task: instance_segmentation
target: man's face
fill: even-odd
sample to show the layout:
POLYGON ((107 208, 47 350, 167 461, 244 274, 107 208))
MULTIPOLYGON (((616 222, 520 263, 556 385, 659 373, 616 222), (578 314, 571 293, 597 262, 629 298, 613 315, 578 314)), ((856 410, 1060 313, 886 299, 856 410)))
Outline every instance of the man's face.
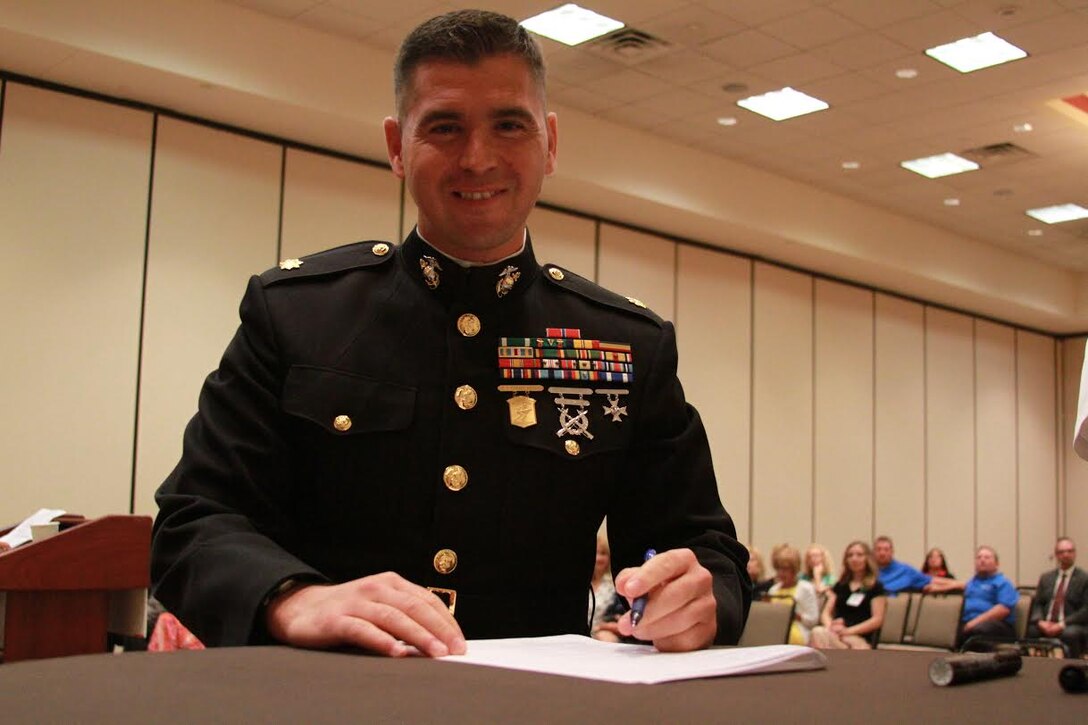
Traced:
POLYGON ((990 576, 997 572, 998 566, 997 558, 992 550, 983 547, 976 552, 975 561, 975 566, 976 574, 983 576, 990 576))
POLYGON ((1058 562, 1060 568, 1067 569, 1073 566, 1075 562, 1075 547, 1072 541, 1062 540, 1057 543, 1055 549, 1055 557, 1058 562))
POLYGON ((887 541, 879 541, 874 544, 873 553, 874 557, 879 567, 884 567, 891 563, 894 553, 894 549, 891 543, 887 541))
POLYGON ((535 83, 526 62, 514 56, 498 54, 471 65, 445 61, 427 61, 416 67, 404 98, 403 120, 387 118, 384 125, 392 171, 405 182, 418 207, 418 223, 420 234, 447 254, 467 261, 492 262, 517 252, 521 246, 525 222, 539 195, 544 176, 555 171, 557 124, 555 114, 546 114, 541 90, 535 83))

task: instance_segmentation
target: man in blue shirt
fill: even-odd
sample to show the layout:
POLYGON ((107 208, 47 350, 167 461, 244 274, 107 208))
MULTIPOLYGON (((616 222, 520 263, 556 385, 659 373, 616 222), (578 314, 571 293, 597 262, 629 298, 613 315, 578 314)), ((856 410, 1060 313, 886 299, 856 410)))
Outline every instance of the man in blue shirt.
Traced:
POLYGON ((880 536, 875 539, 873 547, 874 558, 879 568, 879 578, 889 596, 894 596, 901 591, 921 591, 931 584, 934 578, 921 572, 909 565, 894 559, 894 546, 890 537, 880 536))
POLYGON ((983 545, 977 549, 975 557, 975 576, 966 583, 964 590, 963 624, 959 639, 960 643, 975 635, 992 637, 1015 638, 1015 608, 1019 598, 1016 588, 1010 580, 998 571, 998 554, 992 547, 983 545))

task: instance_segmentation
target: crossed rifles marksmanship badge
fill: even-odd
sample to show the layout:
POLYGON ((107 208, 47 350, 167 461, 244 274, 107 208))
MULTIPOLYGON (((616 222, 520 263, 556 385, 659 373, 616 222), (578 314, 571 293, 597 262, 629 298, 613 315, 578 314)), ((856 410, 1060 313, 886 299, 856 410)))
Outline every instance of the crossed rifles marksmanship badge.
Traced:
MULTIPOLYGON (((587 339, 582 339, 580 329, 564 328, 546 328, 546 337, 501 337, 498 352, 499 371, 503 379, 527 381, 522 384, 503 384, 497 389, 514 394, 508 400, 511 426, 527 428, 537 424, 536 401, 530 394, 544 391, 546 386, 529 381, 542 380, 564 381, 568 384, 548 387, 558 409, 559 427, 555 432, 557 437, 581 437, 593 441, 591 426, 592 395, 603 396, 608 405, 601 405, 604 418, 620 424, 628 413, 622 398, 631 392, 625 388, 576 387, 570 383, 582 382, 631 383, 634 378, 633 356, 630 344, 587 339)), ((567 451, 572 453, 579 448, 576 442, 569 440, 564 443, 567 451)))

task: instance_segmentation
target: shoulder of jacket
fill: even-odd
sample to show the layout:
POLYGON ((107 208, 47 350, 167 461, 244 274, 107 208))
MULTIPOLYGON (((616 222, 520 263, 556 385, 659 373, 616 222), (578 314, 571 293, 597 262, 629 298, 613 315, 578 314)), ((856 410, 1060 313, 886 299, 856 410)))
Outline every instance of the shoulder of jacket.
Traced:
POLYGON ((640 300, 615 293, 575 273, 554 264, 543 264, 542 269, 542 276, 550 286, 576 295, 599 305, 616 310, 622 313, 647 320, 660 327, 664 324, 664 320, 650 309, 640 300))
POLYGON ((266 287, 285 281, 318 278, 360 268, 379 267, 385 264, 394 257, 395 246, 391 243, 378 240, 370 240, 345 245, 295 259, 285 259, 276 267, 268 270, 260 275, 261 283, 266 287))

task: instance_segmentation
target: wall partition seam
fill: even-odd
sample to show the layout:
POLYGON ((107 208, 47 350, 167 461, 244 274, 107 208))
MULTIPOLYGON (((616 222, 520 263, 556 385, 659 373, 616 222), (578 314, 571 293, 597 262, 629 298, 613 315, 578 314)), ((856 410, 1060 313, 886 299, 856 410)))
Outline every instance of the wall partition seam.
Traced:
POLYGON ((818 393, 817 347, 819 342, 817 307, 817 288, 815 278, 810 276, 810 321, 812 340, 810 355, 811 395, 810 410, 811 422, 810 486, 811 492, 810 517, 810 541, 817 541, 817 464, 816 460, 818 453, 819 436, 817 415, 818 393))
MULTIPOLYGON (((1014 452, 1015 468, 1015 505, 1016 515, 1014 524, 1015 538, 1019 550, 1021 543, 1021 519, 1020 490, 1021 486, 1020 473, 1020 423, 1021 419, 1020 410, 1020 349, 1019 330, 1013 330, 1014 338, 1014 391, 1015 419, 1017 423, 1015 427, 1015 448, 1014 452)), ((1018 549, 1016 559, 1015 582, 1020 583, 1021 557, 1018 549)))
POLYGON ((154 185, 159 114, 155 113, 152 117, 148 177, 147 196, 140 301, 140 311, 137 332, 137 354, 135 384, 135 401, 129 499, 129 514, 135 513, 135 504, 139 447, 140 413, 143 372, 143 360, 145 325, 147 304, 151 222, 154 185))
POLYGON ((928 506, 929 496, 929 405, 929 364, 928 353, 929 331, 928 323, 929 319, 929 305, 923 307, 922 325, 923 385, 923 397, 922 401, 923 409, 923 484, 922 488, 923 506, 923 544, 926 549, 930 546, 929 532, 929 510, 928 506))
POLYGON ((973 527, 972 536, 973 546, 976 550, 980 543, 978 538, 979 524, 979 482, 978 478, 979 460, 979 450, 978 429, 979 425, 978 406, 978 378, 980 373, 979 366, 978 335, 978 323, 977 319, 972 318, 972 342, 973 364, 972 387, 973 437, 973 469, 972 473, 973 481, 973 504, 972 521, 973 527))
POLYGON ((593 281, 598 284, 600 277, 600 261, 602 220, 598 218, 594 220, 594 262, 593 281))
POLYGON ((1065 410, 1064 399, 1062 393, 1064 377, 1064 344, 1056 340, 1053 342, 1054 356, 1054 389, 1055 411, 1055 472, 1056 499, 1055 523, 1057 535, 1064 535, 1065 528, 1066 510, 1065 460, 1062 454, 1065 447, 1064 442, 1067 438, 1064 430, 1065 410))
POLYGON ((756 263, 749 261, 749 344, 748 348, 749 356, 749 394, 748 449, 748 542, 755 542, 754 495, 754 444, 755 416, 754 412, 755 402, 755 357, 756 315, 755 311, 756 301, 755 291, 756 287, 756 263))
POLYGON ((270 266, 276 265, 283 257, 282 248, 285 199, 287 154, 287 146, 281 146, 281 159, 280 174, 279 197, 278 220, 276 233, 275 258, 270 266))
POLYGON ((872 329, 871 356, 872 360, 871 375, 871 389, 872 393, 871 406, 871 434, 870 483, 872 492, 871 503, 870 534, 869 540, 873 541, 876 536, 878 484, 877 479, 877 398, 878 394, 877 385, 878 345, 877 336, 878 332, 877 317, 877 297, 876 293, 871 293, 871 321, 872 329))

